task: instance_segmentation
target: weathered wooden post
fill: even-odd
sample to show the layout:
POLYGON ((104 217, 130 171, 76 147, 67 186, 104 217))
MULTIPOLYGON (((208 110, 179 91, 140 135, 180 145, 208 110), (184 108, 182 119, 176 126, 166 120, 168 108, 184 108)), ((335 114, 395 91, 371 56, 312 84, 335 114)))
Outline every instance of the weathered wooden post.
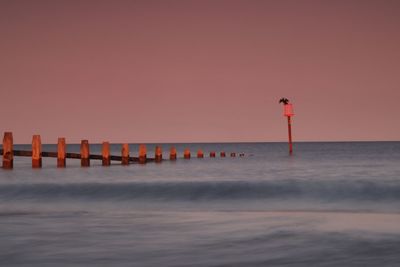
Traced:
POLYGON ((204 154, 202 150, 200 148, 197 152, 197 158, 204 158, 204 154))
POLYGON ((41 139, 40 135, 33 135, 32 140, 32 168, 41 168, 42 166, 42 157, 41 153, 42 153, 41 139))
POLYGON ((191 157, 190 151, 187 147, 184 151, 184 159, 190 159, 191 157))
POLYGON ((12 169, 13 167, 13 137, 12 132, 6 132, 4 133, 3 142, 3 162, 2 167, 5 169, 12 169))
POLYGON ((121 164, 124 165, 129 165, 129 144, 125 143, 122 145, 121 156, 121 164))
POLYGON ((62 168, 66 167, 66 143, 65 138, 61 137, 62 138, 58 138, 57 151, 57 167, 62 168))
POLYGON ((232 157, 236 157, 236 153, 234 152, 233 152, 229 155, 232 157))
POLYGON ((162 162, 162 148, 160 146, 156 146, 155 149, 155 162, 158 163, 162 162))
POLYGON ((216 155, 214 151, 213 151, 211 152, 210 153, 210 158, 215 158, 215 154, 216 155))
POLYGON ((221 152, 220 153, 220 157, 223 158, 221 157, 226 157, 226 153, 223 151, 221 152))
POLYGON ((80 151, 81 157, 81 166, 84 167, 89 167, 90 165, 90 155, 89 144, 88 140, 82 140, 81 143, 80 151))
POLYGON ((147 161, 147 154, 146 145, 142 144, 140 144, 139 147, 139 163, 141 164, 145 164, 147 161))
POLYGON ((110 166, 111 162, 110 155, 110 143, 106 141, 105 140, 102 144, 102 166, 110 166))
POLYGON ((176 160, 177 158, 177 152, 175 147, 171 147, 170 150, 170 160, 176 160))

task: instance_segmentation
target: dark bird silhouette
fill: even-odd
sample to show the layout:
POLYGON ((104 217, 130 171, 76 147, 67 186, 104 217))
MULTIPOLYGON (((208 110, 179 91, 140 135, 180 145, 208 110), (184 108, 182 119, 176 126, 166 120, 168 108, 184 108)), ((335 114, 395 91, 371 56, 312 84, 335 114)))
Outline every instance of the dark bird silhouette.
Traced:
POLYGON ((289 102, 290 101, 286 98, 281 98, 279 101, 279 103, 284 103, 282 104, 287 105, 289 102))

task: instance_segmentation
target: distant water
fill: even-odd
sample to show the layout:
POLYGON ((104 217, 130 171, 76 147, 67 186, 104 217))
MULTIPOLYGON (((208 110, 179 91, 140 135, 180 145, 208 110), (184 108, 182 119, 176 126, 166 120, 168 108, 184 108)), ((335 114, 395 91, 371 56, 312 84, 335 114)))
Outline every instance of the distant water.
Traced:
MULTIPOLYGON (((340 143, 296 143, 294 156, 288 156, 286 143, 176 144, 179 155, 186 146, 192 150, 192 159, 156 164, 121 166, 116 162, 111 167, 102 167, 101 162, 92 160, 90 168, 80 168, 78 160, 67 160, 67 169, 57 169, 55 158, 44 158, 42 169, 31 169, 30 158, 15 158, 14 170, 0 170, 0 266, 304 266, 400 266, 400 142, 344 142, 340 143), (227 151, 227 158, 208 158, 209 151, 227 151), (207 156, 203 159, 195 159, 195 152, 201 147, 207 156), (229 152, 245 153, 245 157, 229 158, 229 152)), ((67 152, 79 152, 79 145, 70 145, 67 152)), ((91 145, 91 153, 100 153, 100 145, 91 145)), ((55 145, 45 145, 43 151, 56 151, 55 145)), ((131 155, 137 155, 138 145, 131 144, 131 155)), ((120 155, 120 146, 112 145, 113 154, 120 155)), ((165 158, 171 144, 163 144, 165 158)), ((154 145, 148 144, 148 157, 154 150, 154 145)), ((16 149, 29 149, 29 146, 17 146, 16 149)))

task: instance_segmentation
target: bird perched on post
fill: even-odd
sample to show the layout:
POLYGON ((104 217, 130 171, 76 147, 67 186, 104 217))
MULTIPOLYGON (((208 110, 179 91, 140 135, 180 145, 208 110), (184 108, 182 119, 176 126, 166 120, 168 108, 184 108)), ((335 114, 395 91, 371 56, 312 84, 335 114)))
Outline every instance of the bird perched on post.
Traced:
POLYGON ((287 105, 289 101, 287 98, 281 98, 279 101, 279 103, 284 103, 282 104, 287 105))

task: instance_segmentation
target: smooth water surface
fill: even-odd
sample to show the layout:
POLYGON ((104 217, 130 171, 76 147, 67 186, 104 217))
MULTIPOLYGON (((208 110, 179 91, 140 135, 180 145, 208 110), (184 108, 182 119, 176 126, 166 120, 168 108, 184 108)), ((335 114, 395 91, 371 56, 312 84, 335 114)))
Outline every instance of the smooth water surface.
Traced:
MULTIPOLYGON (((142 165, 121 166, 117 161, 111 167, 102 167, 101 162, 92 160, 90 168, 81 168, 78 160, 67 160, 67 168, 57 170, 55 158, 44 158, 42 169, 31 169, 30 158, 15 158, 13 170, 0 170, 0 266, 268 266, 400 266, 400 142, 345 142, 341 143, 296 143, 294 156, 287 155, 287 143, 183 144, 176 144, 180 156, 185 146, 192 150, 192 159, 142 165), (227 158, 208 158, 209 151, 227 151, 227 158), (203 160, 193 157, 200 147, 207 154, 203 160), (230 152, 245 153, 245 157, 229 157, 230 152)), ((68 152, 79 152, 79 145, 69 145, 68 152)), ((91 145, 91 153, 100 153, 100 145, 91 145)), ((43 151, 55 151, 55 145, 44 145, 43 151)), ((138 145, 131 144, 131 155, 137 155, 138 145)), ((113 154, 120 154, 120 146, 112 145, 113 154)), ((154 145, 148 144, 148 156, 154 151, 154 145)), ((171 144, 162 144, 164 151, 168 151, 171 144)), ((16 146, 16 149, 29 149, 29 146, 16 146)))

